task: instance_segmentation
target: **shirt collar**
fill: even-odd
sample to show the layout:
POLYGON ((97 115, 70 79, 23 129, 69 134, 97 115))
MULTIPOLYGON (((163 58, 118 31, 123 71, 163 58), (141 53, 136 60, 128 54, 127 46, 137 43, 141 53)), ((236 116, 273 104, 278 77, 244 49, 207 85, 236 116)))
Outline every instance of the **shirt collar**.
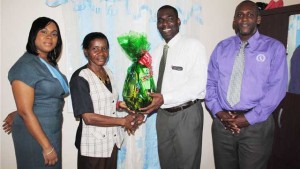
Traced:
POLYGON ((253 36, 248 39, 248 45, 253 47, 256 43, 257 45, 258 38, 259 40, 260 34, 258 30, 257 30, 253 36))
MULTIPOLYGON (((254 47, 254 46, 259 38, 260 36, 260 34, 258 30, 254 33, 254 35, 249 38, 247 42, 248 42, 248 45, 246 45, 250 47, 254 47)), ((237 36, 236 41, 237 44, 241 44, 241 40, 238 35, 237 33, 236 38, 237 36)))
POLYGON ((164 44, 165 46, 166 44, 170 47, 171 47, 175 44, 181 39, 182 36, 179 31, 169 42, 164 44))

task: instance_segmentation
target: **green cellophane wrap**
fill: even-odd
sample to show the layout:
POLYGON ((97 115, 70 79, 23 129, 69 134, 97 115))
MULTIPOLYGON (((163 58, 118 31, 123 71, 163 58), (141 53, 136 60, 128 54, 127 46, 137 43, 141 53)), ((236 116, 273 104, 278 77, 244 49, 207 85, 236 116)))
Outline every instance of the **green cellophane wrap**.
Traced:
POLYGON ((151 103, 152 98, 147 94, 155 91, 155 85, 152 74, 151 57, 148 52, 150 48, 150 44, 147 40, 146 34, 130 31, 130 32, 117 38, 120 45, 133 63, 127 70, 127 74, 124 83, 122 95, 125 102, 128 108, 136 111, 140 108, 145 107, 151 103))

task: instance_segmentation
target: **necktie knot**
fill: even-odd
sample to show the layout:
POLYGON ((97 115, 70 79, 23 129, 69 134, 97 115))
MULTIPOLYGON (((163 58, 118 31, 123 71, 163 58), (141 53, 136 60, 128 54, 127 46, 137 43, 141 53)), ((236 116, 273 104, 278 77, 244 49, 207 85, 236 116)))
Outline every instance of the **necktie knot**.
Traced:
POLYGON ((165 53, 168 49, 170 47, 166 44, 165 46, 164 44, 164 48, 163 50, 165 53))
POLYGON ((248 44, 248 42, 246 41, 242 41, 241 44, 240 49, 243 49, 244 51, 244 49, 248 44))

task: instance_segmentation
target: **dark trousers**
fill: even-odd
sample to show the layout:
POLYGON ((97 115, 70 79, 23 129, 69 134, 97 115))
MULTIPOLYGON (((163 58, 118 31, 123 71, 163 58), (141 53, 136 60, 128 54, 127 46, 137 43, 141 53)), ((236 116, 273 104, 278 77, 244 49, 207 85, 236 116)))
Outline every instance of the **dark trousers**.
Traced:
POLYGON ((200 101, 199 101, 187 109, 173 113, 168 112, 164 110, 160 109, 158 111, 156 127, 157 128, 158 146, 159 159, 161 167, 161 169, 200 169, 201 154, 202 142, 203 118, 203 109, 200 101))
POLYGON ((223 125, 219 119, 215 118, 212 125, 212 132, 213 142, 214 156, 216 169, 266 169, 267 165, 272 149, 273 138, 274 132, 274 121, 272 115, 265 121, 261 123, 242 128, 240 134, 232 134, 232 132, 228 130, 225 130, 223 125))
POLYGON ((80 151, 78 151, 77 168, 80 169, 116 169, 117 167, 117 155, 118 149, 116 145, 115 144, 111 157, 109 158, 104 158, 92 157, 82 156, 80 153, 80 151))
POLYGON ((273 147, 271 158, 269 166, 269 169, 300 169, 300 144, 299 146, 300 140, 300 94, 286 93, 285 97, 280 104, 273 113, 275 122, 275 131, 273 147))

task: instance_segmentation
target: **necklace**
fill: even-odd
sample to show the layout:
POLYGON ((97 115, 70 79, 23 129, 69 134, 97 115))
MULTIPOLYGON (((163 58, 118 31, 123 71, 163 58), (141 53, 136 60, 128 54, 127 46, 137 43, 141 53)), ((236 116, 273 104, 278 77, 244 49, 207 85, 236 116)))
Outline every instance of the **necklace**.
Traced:
POLYGON ((96 75, 99 79, 101 81, 105 84, 109 84, 110 82, 109 76, 106 74, 106 79, 102 79, 99 75, 96 74, 96 75))
POLYGON ((106 69, 100 69, 100 71, 95 71, 89 66, 87 67, 97 76, 99 80, 103 82, 105 84, 109 84, 110 82, 109 76, 108 75, 105 70, 106 69))

